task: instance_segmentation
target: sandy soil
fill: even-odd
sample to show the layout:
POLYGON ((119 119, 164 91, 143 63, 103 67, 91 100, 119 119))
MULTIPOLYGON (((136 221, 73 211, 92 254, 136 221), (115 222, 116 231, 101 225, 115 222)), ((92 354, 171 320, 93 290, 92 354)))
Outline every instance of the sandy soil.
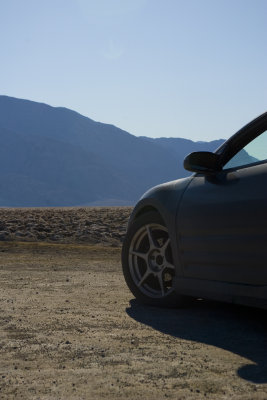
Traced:
POLYGON ((87 244, 37 243, 9 241, 1 241, 0 246, 0 280, 1 284, 0 305, 0 399, 167 399, 267 399, 267 326, 266 311, 202 301, 196 301, 185 309, 159 309, 138 305, 124 283, 120 265, 120 247, 87 244))

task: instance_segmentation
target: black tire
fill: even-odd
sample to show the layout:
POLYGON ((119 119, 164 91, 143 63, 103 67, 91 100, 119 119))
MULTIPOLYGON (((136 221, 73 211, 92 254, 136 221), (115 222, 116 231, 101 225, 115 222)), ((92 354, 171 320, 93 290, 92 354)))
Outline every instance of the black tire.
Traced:
POLYGON ((174 289, 175 283, 175 268, 173 264, 171 247, 169 235, 163 220, 157 212, 152 211, 138 217, 131 225, 127 232, 122 249, 122 267, 125 280, 129 288, 138 301, 144 304, 161 307, 176 307, 184 305, 186 297, 177 294, 174 289))

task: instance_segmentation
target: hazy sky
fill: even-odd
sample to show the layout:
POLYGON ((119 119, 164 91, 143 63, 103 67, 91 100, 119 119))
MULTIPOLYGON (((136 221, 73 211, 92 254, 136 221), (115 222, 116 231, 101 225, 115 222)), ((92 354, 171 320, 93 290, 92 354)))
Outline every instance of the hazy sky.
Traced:
POLYGON ((95 120, 113 124, 138 136, 144 135, 155 137, 166 136, 190 138, 194 140, 209 140, 228 137, 243 125, 267 109, 267 0, 0 0, 0 94, 44 102, 54 106, 64 106, 75 110, 95 120))

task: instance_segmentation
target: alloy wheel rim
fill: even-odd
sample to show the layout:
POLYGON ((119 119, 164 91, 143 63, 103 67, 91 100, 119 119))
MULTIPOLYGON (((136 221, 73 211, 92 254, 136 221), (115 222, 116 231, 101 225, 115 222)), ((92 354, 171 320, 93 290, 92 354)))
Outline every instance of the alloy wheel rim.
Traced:
POLYGON ((174 289, 174 282, 175 270, 173 262, 170 240, 166 227, 155 223, 151 223, 143 226, 136 232, 132 239, 129 251, 129 261, 130 273, 133 281, 140 291, 147 296, 153 298, 163 298, 170 294, 174 289))

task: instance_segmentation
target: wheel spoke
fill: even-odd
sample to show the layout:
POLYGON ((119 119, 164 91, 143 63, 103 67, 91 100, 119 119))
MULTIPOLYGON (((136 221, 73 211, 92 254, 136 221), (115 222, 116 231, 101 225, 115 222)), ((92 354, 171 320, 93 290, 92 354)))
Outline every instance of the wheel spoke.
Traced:
POLYGON ((130 251, 130 254, 136 256, 145 260, 146 262, 147 260, 147 253, 143 253, 136 251, 130 251))
POLYGON ((151 273, 148 268, 145 273, 141 279, 138 284, 138 287, 140 287, 144 282, 150 274, 151 273))
POLYGON ((162 276, 162 273, 161 272, 158 276, 158 279, 161 291, 161 295, 164 296, 165 292, 164 294, 164 288, 162 276))
POLYGON ((162 251, 165 252, 167 248, 170 243, 170 238, 168 238, 161 248, 162 251))
POLYGON ((174 265, 170 263, 167 261, 164 263, 164 268, 174 269, 173 270, 175 269, 174 265))
POLYGON ((157 243, 155 241, 152 235, 152 233, 150 229, 149 225, 147 225, 146 228, 147 233, 150 247, 150 250, 156 248, 158 248, 159 247, 157 243))

